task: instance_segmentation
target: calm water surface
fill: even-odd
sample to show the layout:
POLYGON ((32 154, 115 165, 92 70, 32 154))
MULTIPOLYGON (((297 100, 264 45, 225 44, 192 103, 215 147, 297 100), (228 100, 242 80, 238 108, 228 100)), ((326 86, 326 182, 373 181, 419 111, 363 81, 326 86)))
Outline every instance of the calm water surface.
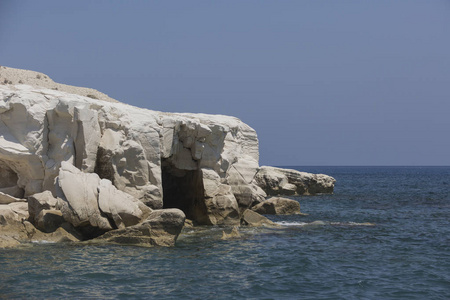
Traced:
POLYGON ((304 171, 328 174, 338 179, 334 195, 292 197, 300 202, 302 211, 309 216, 278 216, 269 218, 283 225, 282 229, 262 229, 240 228, 241 238, 226 241, 220 240, 223 231, 230 229, 217 227, 185 230, 174 248, 146 248, 127 246, 109 246, 46 244, 30 244, 17 249, 0 250, 0 298, 12 299, 35 298, 47 298, 162 299, 166 298, 203 299, 450 299, 450 167, 290 167, 304 171), (373 222, 376 226, 364 226, 359 223, 373 222))

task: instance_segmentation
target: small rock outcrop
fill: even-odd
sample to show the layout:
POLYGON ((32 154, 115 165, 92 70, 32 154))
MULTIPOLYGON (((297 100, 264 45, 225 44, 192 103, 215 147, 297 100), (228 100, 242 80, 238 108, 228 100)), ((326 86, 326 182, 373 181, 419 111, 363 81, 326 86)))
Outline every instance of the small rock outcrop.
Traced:
POLYGON ((180 209, 165 209, 161 210, 154 210, 145 221, 139 224, 121 229, 110 231, 92 241, 97 242, 107 242, 112 243, 133 245, 150 246, 174 246, 177 239, 184 225, 185 219, 185 215, 180 209))
MULTIPOLYGON (((28 203, 14 203, 6 205, 0 205, 0 248, 14 247, 24 242, 40 241, 43 240, 50 242, 80 241, 82 237, 70 224, 66 222, 57 225, 57 228, 50 233, 40 230, 27 220, 29 218, 28 209, 28 203)), ((44 215, 43 220, 48 220, 43 212, 47 211, 44 209, 40 211, 39 215, 44 215)), ((48 228, 48 223, 43 227, 48 228)))
POLYGON ((262 214, 283 215, 300 214, 300 206, 299 202, 294 200, 285 198, 277 197, 272 197, 261 203, 251 208, 253 211, 262 214))
POLYGON ((101 179, 98 188, 98 201, 99 209, 105 214, 114 222, 115 227, 119 229, 135 225, 146 219, 151 212, 151 209, 141 202, 130 195, 115 188, 109 180, 101 179))
POLYGON ((269 195, 313 195, 323 193, 333 193, 334 187, 336 180, 332 177, 322 174, 313 174, 290 169, 285 169, 273 167, 261 166, 255 176, 256 183, 269 195))
POLYGON ((18 202, 20 203, 1 204, 0 207, 0 225, 6 226, 9 225, 15 225, 16 223, 20 223, 25 220, 28 219, 29 215, 28 210, 28 204, 23 202, 18 202))
POLYGON ((84 173, 69 163, 62 161, 60 171, 57 180, 57 190, 58 202, 57 207, 62 213, 64 219, 76 227, 82 228, 87 227, 101 231, 108 231, 113 229, 106 215, 100 209, 98 199, 98 188, 100 184, 100 179, 98 175, 94 173, 84 173))
POLYGON ((278 225, 267 218, 261 215, 260 214, 249 209, 248 209, 243 212, 241 223, 242 225, 258 227, 264 226, 267 227, 277 227, 278 225))
POLYGON ((28 205, 29 219, 34 225, 38 229, 43 232, 48 233, 53 232, 62 225, 65 221, 61 211, 56 208, 57 204, 57 199, 48 191, 41 192, 28 197, 28 205))
POLYGON ((231 233, 228 233, 224 231, 223 230, 222 235, 221 239, 223 240, 226 240, 240 238, 241 236, 239 232, 239 230, 237 226, 234 226, 230 232, 231 233))

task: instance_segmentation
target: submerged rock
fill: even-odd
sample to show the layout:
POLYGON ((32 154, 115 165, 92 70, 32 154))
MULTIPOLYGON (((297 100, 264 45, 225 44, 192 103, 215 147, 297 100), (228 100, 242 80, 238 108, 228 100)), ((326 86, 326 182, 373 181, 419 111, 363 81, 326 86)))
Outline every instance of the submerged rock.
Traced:
POLYGON ((224 231, 223 230, 222 235, 221 239, 224 240, 232 239, 241 237, 237 226, 234 226, 229 234, 224 231))

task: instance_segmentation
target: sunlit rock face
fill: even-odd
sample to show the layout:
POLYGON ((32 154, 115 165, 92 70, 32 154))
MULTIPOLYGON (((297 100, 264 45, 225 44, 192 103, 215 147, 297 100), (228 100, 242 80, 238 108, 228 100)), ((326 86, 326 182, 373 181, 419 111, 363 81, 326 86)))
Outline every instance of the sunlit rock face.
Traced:
POLYGON ((336 180, 330 176, 322 174, 315 174, 297 171, 297 170, 277 168, 275 167, 261 166, 255 176, 255 180, 260 187, 269 195, 312 195, 324 193, 328 194, 333 193, 334 187, 336 180))
MULTIPOLYGON (((50 89, 25 85, 0 85, 0 193, 19 199, 24 199, 34 194, 49 191, 56 197, 62 185, 71 196, 81 190, 80 185, 84 185, 89 192, 85 201, 91 203, 98 194, 98 186, 102 186, 103 193, 112 193, 107 185, 99 183, 101 179, 108 179, 116 189, 129 195, 153 209, 170 208, 179 208, 191 219, 200 224, 239 224, 241 211, 264 200, 266 194, 257 185, 255 179, 259 157, 257 136, 254 130, 236 118, 218 115, 163 113, 135 107, 120 103, 108 102, 50 89), (60 183, 56 183, 62 164, 69 164, 87 175, 73 178, 70 172, 63 173, 60 183)), ((107 230, 109 225, 101 214, 94 214, 99 226, 107 230)), ((116 226, 120 227, 128 222, 125 217, 120 219, 115 216, 116 226)), ((111 207, 106 207, 111 217, 114 213, 111 207)))

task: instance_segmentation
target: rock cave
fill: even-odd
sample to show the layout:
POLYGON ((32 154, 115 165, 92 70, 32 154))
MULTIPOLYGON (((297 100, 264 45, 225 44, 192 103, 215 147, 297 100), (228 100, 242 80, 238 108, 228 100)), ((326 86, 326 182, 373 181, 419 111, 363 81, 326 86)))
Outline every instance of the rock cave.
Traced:
POLYGON ((168 160, 162 159, 162 176, 163 198, 163 208, 177 208, 183 211, 188 219, 192 220, 198 224, 208 224, 207 211, 205 203, 203 179, 201 170, 184 170, 174 167, 168 160))

